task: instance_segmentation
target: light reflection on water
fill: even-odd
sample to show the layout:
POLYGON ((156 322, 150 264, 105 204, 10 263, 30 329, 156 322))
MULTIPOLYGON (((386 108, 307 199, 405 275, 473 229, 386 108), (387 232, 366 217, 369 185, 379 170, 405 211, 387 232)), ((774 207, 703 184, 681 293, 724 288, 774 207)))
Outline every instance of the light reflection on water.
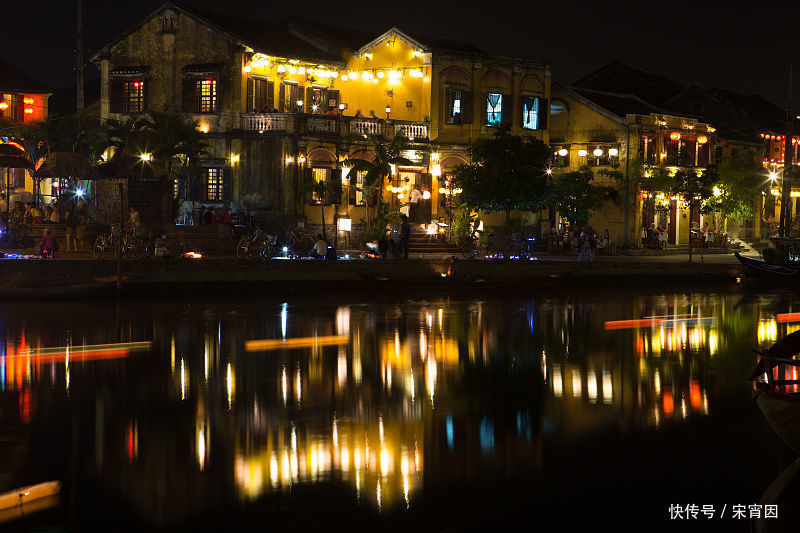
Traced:
MULTIPOLYGON (((793 309, 785 300, 734 295, 629 295, 623 298, 555 298, 339 304, 289 301, 252 306, 226 304, 95 307, 74 318, 55 305, 45 309, 23 306, 0 310, 0 388, 2 395, 1 423, 32 427, 54 425, 52 412, 75 412, 87 437, 78 455, 91 457, 94 470, 86 474, 137 511, 147 523, 180 524, 199 509, 239 505, 319 483, 349 494, 354 503, 384 512, 415 507, 431 490, 501 480, 535 480, 541 476, 546 443, 584 436, 609 427, 643 432, 714 414, 716 398, 742 385, 753 359, 748 346, 767 345, 795 327, 775 322, 775 313, 793 309), (153 341, 153 350, 113 361, 77 361, 45 362, 26 355, 51 346, 67 346, 74 352, 85 344, 153 341), (244 350, 247 341, 345 335, 348 343, 251 352, 244 350), (605 321, 652 319, 652 324, 606 331, 605 321), (166 514, 148 494, 177 494, 166 514)), ((14 483, 38 482, 11 467, 14 483)), ((70 472, 70 467, 56 464, 54 471, 70 472)))

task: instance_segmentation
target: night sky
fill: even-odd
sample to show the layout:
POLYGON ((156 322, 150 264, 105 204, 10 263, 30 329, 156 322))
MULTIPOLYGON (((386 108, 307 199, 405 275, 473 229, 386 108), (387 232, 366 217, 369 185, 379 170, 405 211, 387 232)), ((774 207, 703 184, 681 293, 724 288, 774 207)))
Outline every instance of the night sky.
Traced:
MULTIPOLYGON (((795 36, 798 17, 780 4, 748 4, 748 10, 737 9, 734 2, 714 4, 695 2, 640 2, 628 5, 621 2, 593 3, 591 8, 568 2, 526 3, 525 7, 510 7, 517 2, 484 2, 479 5, 453 1, 441 2, 319 2, 312 0, 279 3, 262 0, 186 0, 187 5, 272 21, 293 15, 344 27, 369 29, 381 32, 392 27, 469 42, 492 53, 550 60, 555 81, 570 83, 615 59, 650 72, 661 74, 683 83, 695 82, 747 94, 757 93, 785 108, 791 43, 800 48, 795 36)), ((42 3, 4 2, 3 7, 2 40, 15 46, 4 46, 5 59, 55 88, 67 86, 72 82, 76 0, 51 0, 42 3)), ((154 0, 127 2, 84 0, 86 48, 94 52, 165 2, 154 0)), ((794 109, 800 110, 800 72, 795 72, 794 109)))

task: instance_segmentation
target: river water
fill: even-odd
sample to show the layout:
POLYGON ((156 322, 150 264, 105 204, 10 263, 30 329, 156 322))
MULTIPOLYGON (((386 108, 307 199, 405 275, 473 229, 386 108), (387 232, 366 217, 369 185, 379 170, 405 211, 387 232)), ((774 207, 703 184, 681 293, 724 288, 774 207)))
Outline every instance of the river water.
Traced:
MULTIPOLYGON (((520 522, 546 531, 579 521, 609 520, 621 525, 670 525, 670 505, 727 506, 756 504, 771 481, 796 458, 768 426, 754 402, 748 377, 757 359, 750 348, 766 347, 798 325, 776 322, 776 314, 798 310, 800 300, 793 294, 624 292, 602 291, 558 296, 528 296, 424 298, 357 297, 173 302, 14 303, 0 306, 0 491, 56 479, 63 485, 55 506, 6 524, 22 528, 51 526, 80 529, 103 524, 114 530, 291 528, 297 531, 320 529, 468 531, 520 522)), ((749 521, 714 517, 692 519, 705 528, 749 531, 749 521)))

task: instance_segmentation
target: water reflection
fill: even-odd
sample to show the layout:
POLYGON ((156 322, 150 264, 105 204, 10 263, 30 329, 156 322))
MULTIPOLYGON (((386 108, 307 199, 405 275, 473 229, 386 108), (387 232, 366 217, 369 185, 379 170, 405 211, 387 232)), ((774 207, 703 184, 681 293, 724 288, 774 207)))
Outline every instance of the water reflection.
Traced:
POLYGON ((164 305, 157 309, 134 305, 118 309, 99 305, 82 318, 22 306, 0 312, 0 422, 28 427, 64 426, 63 413, 71 413, 77 457, 91 457, 92 472, 84 473, 153 524, 180 524, 202 513, 290 494, 299 486, 322 485, 348 494, 353 504, 382 512, 411 509, 429 493, 465 484, 535 479, 541 475, 545 441, 592 433, 605 427, 647 430, 710 415, 725 386, 720 379, 734 365, 751 366, 751 360, 731 361, 733 345, 769 343, 797 325, 776 322, 775 313, 792 309, 783 299, 748 301, 743 296, 695 295, 631 295, 624 299, 533 299, 473 301, 412 301, 395 304, 330 305, 316 302, 282 302, 259 305, 164 305), (630 321, 629 327, 608 329, 607 321, 630 321), (153 342, 147 351, 130 351, 143 346, 138 342, 153 342))

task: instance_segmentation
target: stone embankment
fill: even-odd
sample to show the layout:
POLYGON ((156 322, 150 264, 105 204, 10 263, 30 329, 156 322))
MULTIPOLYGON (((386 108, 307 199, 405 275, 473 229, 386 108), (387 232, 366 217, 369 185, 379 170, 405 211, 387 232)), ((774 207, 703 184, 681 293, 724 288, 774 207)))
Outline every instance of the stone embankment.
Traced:
POLYGON ((580 289, 658 288, 721 289, 734 286, 736 277, 744 271, 739 264, 671 262, 605 261, 588 264, 571 261, 501 261, 436 259, 371 261, 255 260, 205 259, 129 260, 121 262, 121 291, 117 290, 117 262, 113 260, 0 260, 0 298, 29 297, 147 295, 201 294, 205 295, 262 294, 333 293, 355 291, 417 293, 430 291, 453 294, 468 291, 512 291, 530 289, 553 291, 580 289))

